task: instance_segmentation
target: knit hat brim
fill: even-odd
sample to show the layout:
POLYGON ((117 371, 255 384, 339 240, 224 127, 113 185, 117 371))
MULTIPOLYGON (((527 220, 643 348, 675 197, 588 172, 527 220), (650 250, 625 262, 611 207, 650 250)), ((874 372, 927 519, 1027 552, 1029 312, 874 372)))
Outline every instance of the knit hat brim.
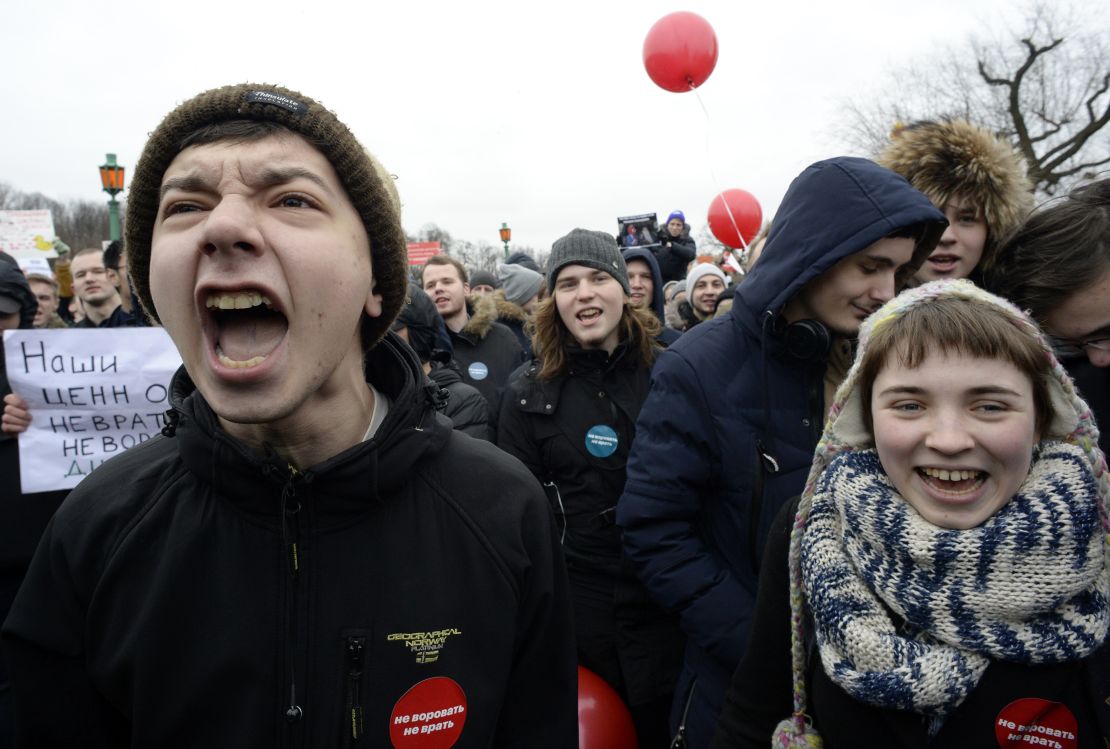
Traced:
POLYGON ((136 166, 128 195, 125 235, 129 272, 133 288, 149 318, 159 323, 149 284, 151 244, 163 174, 179 152, 183 138, 205 127, 232 120, 271 121, 301 136, 322 152, 335 169, 368 234, 376 290, 382 297, 382 315, 364 320, 363 341, 370 347, 384 336, 405 300, 408 267, 405 235, 400 222, 400 201, 392 177, 334 114, 315 101, 295 91, 271 85, 238 84, 205 91, 177 107, 166 116, 150 136, 136 166))

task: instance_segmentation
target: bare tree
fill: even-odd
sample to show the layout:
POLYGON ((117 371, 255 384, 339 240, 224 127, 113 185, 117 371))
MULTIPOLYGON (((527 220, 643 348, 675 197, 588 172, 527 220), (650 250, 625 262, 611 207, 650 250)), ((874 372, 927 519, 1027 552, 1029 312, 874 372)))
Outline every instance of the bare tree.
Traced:
POLYGON ((962 47, 949 49, 936 59, 918 61, 908 67, 893 71, 877 96, 866 100, 847 101, 841 135, 852 145, 870 154, 877 154, 887 142, 893 126, 921 119, 960 118, 984 126, 1009 139, 1027 161, 1031 181, 1039 192, 1049 196, 1081 179, 1089 179, 1110 160, 1110 73, 1109 29, 1071 18, 1064 7, 1039 0, 1030 7, 1021 29, 995 41, 971 38, 962 47))
MULTIPOLYGON (((24 193, 4 183, 0 183, 0 209, 11 210, 50 210, 54 223, 56 236, 76 250, 85 247, 99 247, 103 241, 109 239, 109 212, 106 203, 95 202, 86 200, 70 200, 63 203, 38 193, 24 193)), ((126 207, 121 206, 121 221, 126 207)))

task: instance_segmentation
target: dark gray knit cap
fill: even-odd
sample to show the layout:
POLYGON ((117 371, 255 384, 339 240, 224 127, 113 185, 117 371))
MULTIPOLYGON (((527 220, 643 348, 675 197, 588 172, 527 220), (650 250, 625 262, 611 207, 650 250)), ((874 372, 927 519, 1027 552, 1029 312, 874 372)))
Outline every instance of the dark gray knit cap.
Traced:
POLYGON ((241 84, 208 90, 177 106, 152 132, 135 169, 128 196, 125 237, 131 284, 145 311, 155 323, 159 321, 150 293, 149 277, 152 234, 159 205, 159 193, 164 172, 180 150, 183 138, 201 128, 230 120, 258 120, 277 123, 311 142, 331 162, 367 231, 376 290, 382 295, 382 316, 365 319, 363 326, 363 341, 370 346, 384 336, 405 300, 408 270, 406 240, 400 221, 400 202, 393 178, 329 109, 298 92, 271 85, 241 84))
POLYGON ((555 241, 548 259, 547 283, 549 293, 554 291, 556 281, 560 270, 567 265, 580 265, 604 271, 612 275, 621 285, 626 295, 631 293, 626 264, 620 252, 615 238, 606 232, 586 230, 578 228, 573 230, 567 235, 555 241))

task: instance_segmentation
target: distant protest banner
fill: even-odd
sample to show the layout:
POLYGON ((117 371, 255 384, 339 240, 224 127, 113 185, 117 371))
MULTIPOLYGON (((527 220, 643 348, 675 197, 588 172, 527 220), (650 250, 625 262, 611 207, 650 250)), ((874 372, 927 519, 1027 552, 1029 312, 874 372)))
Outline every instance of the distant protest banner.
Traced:
POLYGON ((407 243, 408 262, 410 266, 415 265, 423 265, 431 257, 441 252, 441 243, 438 241, 430 242, 411 242, 407 243))
POLYGON ((51 210, 0 210, 0 250, 18 259, 31 258, 44 258, 57 257, 53 245, 55 231, 51 210))
POLYGON ((182 362, 170 338, 161 327, 76 330, 10 330, 3 333, 8 378, 13 391, 27 401, 33 418, 29 429, 18 437, 22 492, 31 493, 72 488, 104 461, 159 434, 165 423, 170 378, 182 362))
POLYGON ((658 221, 656 213, 650 213, 630 216, 617 217, 618 225, 617 243, 623 249, 635 247, 651 248, 660 246, 658 221))

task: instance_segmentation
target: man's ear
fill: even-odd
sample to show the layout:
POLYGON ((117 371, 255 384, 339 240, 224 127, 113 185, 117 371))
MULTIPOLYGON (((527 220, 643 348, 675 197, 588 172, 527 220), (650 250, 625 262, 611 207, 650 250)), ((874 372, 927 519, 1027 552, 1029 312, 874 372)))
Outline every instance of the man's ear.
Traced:
POLYGON ((119 290, 121 286, 121 277, 118 271, 113 268, 106 268, 106 275, 110 283, 112 283, 119 290))
POLYGON ((471 289, 469 284, 467 283, 463 283, 463 287, 464 293, 465 296, 469 296, 471 292, 471 289))
POLYGON ((376 279, 368 294, 364 310, 369 317, 374 318, 379 317, 382 313, 382 295, 377 290, 377 282, 376 279))

